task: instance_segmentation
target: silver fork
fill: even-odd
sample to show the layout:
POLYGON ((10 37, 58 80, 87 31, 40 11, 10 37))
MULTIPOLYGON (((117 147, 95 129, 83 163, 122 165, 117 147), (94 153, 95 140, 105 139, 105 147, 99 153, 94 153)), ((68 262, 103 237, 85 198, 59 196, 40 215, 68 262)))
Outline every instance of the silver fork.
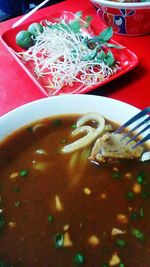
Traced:
POLYGON ((136 122, 137 124, 126 133, 123 136, 121 140, 125 138, 130 136, 130 139, 125 143, 127 144, 134 140, 136 140, 137 137, 144 133, 145 133, 145 136, 135 143, 136 144, 132 146, 132 150, 133 149, 139 145, 140 145, 149 140, 150 138, 150 114, 149 116, 150 111, 150 107, 148 107, 141 111, 125 123, 121 126, 115 131, 115 134, 121 132, 129 126, 136 122), (142 125, 143 127, 144 128, 140 129, 142 125), (136 134, 133 133, 136 131, 136 134), (131 135, 134 134, 133 136, 131 135))

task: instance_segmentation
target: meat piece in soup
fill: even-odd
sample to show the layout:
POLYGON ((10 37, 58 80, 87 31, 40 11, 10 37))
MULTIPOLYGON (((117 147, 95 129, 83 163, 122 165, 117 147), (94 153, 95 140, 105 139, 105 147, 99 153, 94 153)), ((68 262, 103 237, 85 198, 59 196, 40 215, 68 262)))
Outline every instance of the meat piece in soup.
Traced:
MULTIPOLYGON (((0 266, 29 267, 73 267, 77 266, 94 267, 149 267, 150 261, 150 163, 136 160, 125 159, 112 164, 98 164, 89 160, 89 156, 93 147, 95 140, 86 146, 69 153, 64 153, 64 148, 84 135, 83 131, 77 136, 69 135, 76 127, 78 118, 73 115, 46 119, 23 128, 5 140, 0 146, 0 266)), ((90 127, 97 127, 97 122, 93 121, 88 123, 90 127)), ((114 130, 118 125, 109 122, 114 130)), ((106 121, 106 130, 110 127, 106 121)))
POLYGON ((127 146, 126 143, 129 140, 126 138, 122 140, 123 134, 116 134, 110 133, 106 133, 96 141, 92 150, 90 158, 91 160, 95 160, 99 162, 102 162, 111 161, 115 159, 123 159, 121 158, 127 159, 140 158, 142 154, 143 150, 144 149, 140 146, 134 149, 132 149, 133 144, 131 141, 127 146))

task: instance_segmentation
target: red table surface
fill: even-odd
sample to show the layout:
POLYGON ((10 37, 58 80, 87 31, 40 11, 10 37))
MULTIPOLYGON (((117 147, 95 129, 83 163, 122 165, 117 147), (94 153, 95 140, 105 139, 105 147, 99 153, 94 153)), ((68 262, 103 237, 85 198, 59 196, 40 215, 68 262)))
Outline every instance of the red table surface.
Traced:
MULTIPOLYGON (((149 57, 150 39, 150 35, 145 36, 133 37, 127 37, 114 34, 113 39, 130 49, 137 55, 139 59, 139 63, 137 67, 128 73, 117 79, 105 85, 90 92, 90 94, 101 95, 119 100, 128 103, 137 107, 141 109, 145 107, 150 105, 150 61, 149 57)), ((45 97, 42 93, 19 65, 9 53, 6 49, 0 41, 0 44, 0 115, 1 115, 17 107, 29 102, 45 97)), ((66 10, 75 12, 76 11, 83 10, 87 14, 93 16, 93 21, 97 27, 101 29, 105 27, 102 23, 100 19, 97 15, 95 9, 89 0, 80 1, 72 0, 68 0, 38 11, 29 19, 32 20, 42 13, 46 15, 58 11, 62 11, 66 10)), ((0 24, 0 34, 11 28, 13 23, 19 19, 17 18, 6 21, 0 24)))

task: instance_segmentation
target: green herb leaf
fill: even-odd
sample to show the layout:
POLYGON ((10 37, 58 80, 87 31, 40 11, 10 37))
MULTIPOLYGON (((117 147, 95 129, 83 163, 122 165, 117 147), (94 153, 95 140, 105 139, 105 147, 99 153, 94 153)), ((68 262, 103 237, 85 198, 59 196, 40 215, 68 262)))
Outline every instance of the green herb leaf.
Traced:
POLYGON ((90 25, 92 18, 92 16, 86 16, 86 21, 85 19, 86 23, 84 25, 85 28, 88 28, 90 25))
POLYGON ((113 65, 113 64, 115 60, 113 55, 111 51, 107 51, 109 52, 106 54, 106 56, 105 60, 107 65, 109 66, 113 65))
POLYGON ((79 32, 81 27, 80 23, 77 19, 75 20, 74 20, 68 24, 69 27, 72 32, 77 33, 79 32))
POLYGON ((111 43, 106 43, 106 46, 110 48, 123 49, 124 47, 123 46, 119 46, 111 43))
POLYGON ((106 42, 110 40, 113 35, 113 31, 112 27, 109 27, 107 28, 100 33, 98 37, 101 42, 106 42))

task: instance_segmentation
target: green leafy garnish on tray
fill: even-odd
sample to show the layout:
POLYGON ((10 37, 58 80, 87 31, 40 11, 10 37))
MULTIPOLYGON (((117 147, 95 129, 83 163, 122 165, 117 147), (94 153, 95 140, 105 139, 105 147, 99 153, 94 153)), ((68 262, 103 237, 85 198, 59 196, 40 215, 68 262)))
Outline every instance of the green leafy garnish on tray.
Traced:
MULTIPOLYGON (((29 44, 26 43, 27 50, 17 54, 26 62, 31 61, 34 63, 34 70, 35 74, 38 78, 42 77, 47 78, 48 83, 45 87, 58 91, 66 85, 72 86, 75 83, 81 83, 80 89, 83 87, 88 87, 103 81, 117 72, 120 68, 119 64, 114 55, 113 49, 117 50, 117 49, 123 48, 110 41, 113 35, 113 31, 111 27, 105 29, 97 35, 94 35, 91 24, 92 16, 88 16, 84 17, 81 11, 74 14, 70 12, 64 14, 64 16, 52 21, 46 20, 41 22, 43 24, 35 23, 29 25, 28 30, 32 40, 29 40, 29 44)), ((16 37, 16 41, 21 47, 26 48, 17 42, 19 33, 16 37)))

